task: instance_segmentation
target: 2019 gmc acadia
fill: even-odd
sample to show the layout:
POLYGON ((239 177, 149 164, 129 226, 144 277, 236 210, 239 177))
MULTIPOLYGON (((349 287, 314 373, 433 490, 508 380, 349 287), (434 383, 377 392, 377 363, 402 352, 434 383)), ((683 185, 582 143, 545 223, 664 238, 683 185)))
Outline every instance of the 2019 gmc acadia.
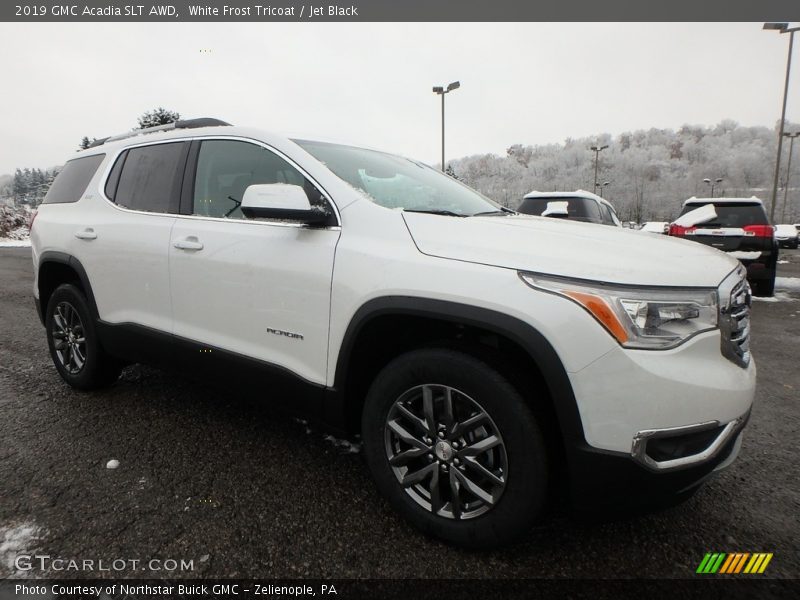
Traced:
POLYGON ((373 150, 276 136, 206 118, 104 139, 69 160, 51 188, 33 223, 34 294, 57 372, 72 386, 86 391, 114 383, 126 363, 139 362, 187 367, 227 382, 254 385, 265 402, 287 402, 293 411, 314 417, 331 429, 361 434, 365 458, 380 491, 407 520, 425 532, 462 546, 485 547, 513 541, 541 516, 550 494, 567 491, 579 506, 636 499, 679 500, 691 494, 703 480, 735 459, 754 396, 756 369, 749 351, 749 289, 740 262, 702 245, 617 228, 514 214, 442 173, 416 161, 373 150))

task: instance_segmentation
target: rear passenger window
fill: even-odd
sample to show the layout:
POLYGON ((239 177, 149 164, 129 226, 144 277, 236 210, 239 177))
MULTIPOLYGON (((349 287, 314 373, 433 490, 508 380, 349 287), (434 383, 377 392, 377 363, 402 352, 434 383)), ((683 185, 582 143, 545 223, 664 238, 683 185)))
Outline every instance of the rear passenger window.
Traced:
POLYGON ((224 140, 203 141, 198 156, 192 208, 192 214, 218 218, 245 219, 240 207, 244 193, 248 186, 255 184, 286 183, 303 187, 311 206, 321 206, 327 210, 327 202, 319 191, 295 168, 285 160, 266 148, 247 142, 224 140))
POLYGON ((86 190, 91 180, 106 154, 99 154, 71 160, 67 162, 50 187, 43 201, 44 204, 63 203, 70 203, 77 202, 86 190))
POLYGON ((129 209, 149 212, 170 213, 177 213, 184 165, 186 156, 187 144, 182 142, 151 145, 129 149, 122 165, 113 199, 116 204, 129 209))

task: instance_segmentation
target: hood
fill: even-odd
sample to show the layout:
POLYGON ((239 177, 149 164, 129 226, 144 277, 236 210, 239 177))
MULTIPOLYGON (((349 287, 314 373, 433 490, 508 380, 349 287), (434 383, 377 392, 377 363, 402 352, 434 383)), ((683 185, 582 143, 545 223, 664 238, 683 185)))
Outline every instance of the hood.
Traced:
POLYGON ((402 213, 417 248, 426 255, 539 273, 620 284, 654 286, 715 287, 737 266, 738 261, 721 252, 699 243, 610 226, 522 215, 460 218, 420 213, 402 213))

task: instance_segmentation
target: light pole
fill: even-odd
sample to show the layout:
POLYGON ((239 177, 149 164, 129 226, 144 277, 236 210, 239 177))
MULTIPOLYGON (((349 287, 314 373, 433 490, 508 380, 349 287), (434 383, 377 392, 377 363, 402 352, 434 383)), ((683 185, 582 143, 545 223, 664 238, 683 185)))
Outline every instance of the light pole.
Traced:
POLYGON ((610 181, 604 181, 600 186, 599 184, 599 189, 600 193, 599 194, 601 198, 604 197, 603 194, 603 189, 611 183, 610 181))
POLYGON ((599 154, 601 151, 608 148, 608 145, 604 145, 600 146, 598 145, 590 146, 590 150, 595 151, 594 178, 594 186, 593 191, 596 195, 599 184, 597 179, 599 154))
POLYGON ((707 184, 711 186, 711 198, 714 198, 714 193, 716 184, 720 183, 724 180, 721 178, 717 178, 713 180, 706 178, 705 177, 703 181, 707 184))
POLYGON ((789 27, 789 23, 768 22, 763 24, 763 29, 768 30, 775 30, 781 33, 789 33, 789 45, 786 69, 784 91, 780 124, 779 129, 776 163, 770 213, 770 221, 774 223, 774 219, 781 158, 782 146, 782 142, 784 135, 784 128, 790 73, 794 32, 800 30, 800 27, 789 27))
POLYGON ((441 150, 442 152, 441 169, 443 173, 446 167, 445 166, 445 95, 450 92, 460 87, 460 83, 457 81, 448 84, 446 88, 442 87, 433 87, 433 92, 441 96, 442 102, 442 145, 441 150))
POLYGON ((791 175, 791 165, 794 139, 800 136, 800 130, 792 133, 784 133, 783 136, 790 139, 790 145, 787 165, 784 192, 784 198, 782 212, 781 221, 785 223, 788 197, 788 192, 791 175))

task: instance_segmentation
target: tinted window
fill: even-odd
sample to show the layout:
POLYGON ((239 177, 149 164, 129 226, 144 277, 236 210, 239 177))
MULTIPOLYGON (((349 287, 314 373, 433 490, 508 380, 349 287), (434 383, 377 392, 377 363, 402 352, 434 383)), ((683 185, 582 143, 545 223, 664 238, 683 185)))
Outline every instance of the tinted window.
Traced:
POLYGON ((104 153, 75 159, 67 162, 50 187, 43 201, 44 204, 55 203, 69 203, 76 202, 80 199, 105 156, 104 153))
POLYGON ((115 197, 118 184, 124 162, 127 155, 127 150, 119 155, 108 177, 105 188, 105 193, 107 197, 113 201, 115 197))
POLYGON ((613 209, 609 206, 605 204, 601 204, 600 209, 603 216, 603 224, 612 226, 616 226, 621 225, 613 209))
POLYGON ((184 153, 186 144, 179 142, 140 147, 128 150, 120 176, 114 200, 118 205, 131 209, 152 212, 177 212, 182 170, 185 159, 184 153))
POLYGON ((589 222, 602 223, 603 219, 598 204, 592 199, 577 197, 562 197, 555 196, 551 197, 524 198, 517 211, 524 214, 535 215, 541 215, 545 210, 549 202, 567 202, 568 218, 574 220, 589 222))
MULTIPOLYGON (((769 224, 765 211, 762 205, 758 203, 751 203, 713 202, 718 217, 712 221, 702 223, 698 226, 707 227, 728 227, 735 228, 742 227, 746 225, 765 225, 769 224)), ((685 205, 680 215, 685 214, 704 205, 700 203, 685 205)))
POLYGON ((244 219, 240 206, 245 191, 249 185, 279 183, 296 185, 303 187, 312 206, 324 205, 327 210, 327 204, 321 194, 299 171, 286 161, 264 147, 245 142, 225 140, 212 140, 202 142, 198 156, 193 198, 192 214, 220 218, 244 219))

